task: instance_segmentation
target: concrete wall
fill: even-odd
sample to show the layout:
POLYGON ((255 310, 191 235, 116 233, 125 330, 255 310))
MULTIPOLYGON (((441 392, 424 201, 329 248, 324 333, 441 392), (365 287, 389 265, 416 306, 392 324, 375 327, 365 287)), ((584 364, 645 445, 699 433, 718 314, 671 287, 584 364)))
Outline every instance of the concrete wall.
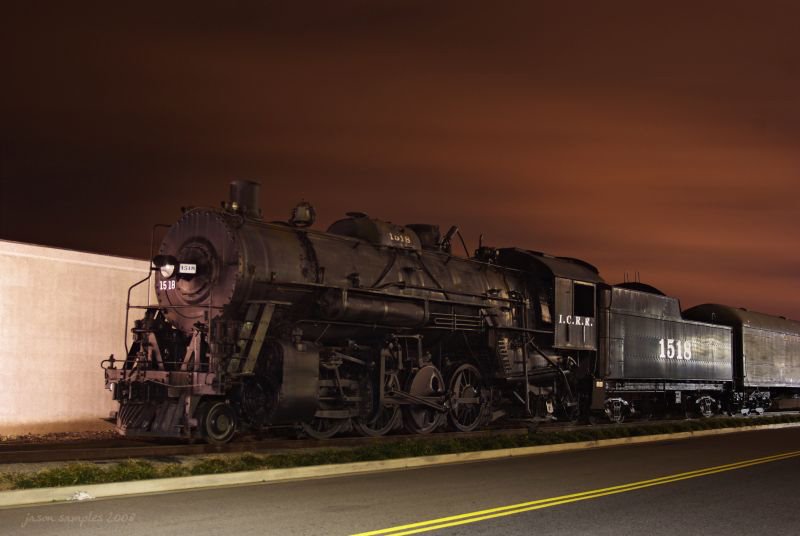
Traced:
MULTIPOLYGON (((77 252, 0 240, 0 435, 98 429, 107 425, 102 421, 114 407, 109 390, 105 390, 100 362, 111 354, 121 358, 125 356, 124 343, 131 338, 124 325, 127 288, 148 275, 149 262, 145 261, 77 252)), ((149 287, 144 283, 132 294, 132 303, 145 304, 149 287)), ((131 322, 142 313, 131 310, 131 322)))

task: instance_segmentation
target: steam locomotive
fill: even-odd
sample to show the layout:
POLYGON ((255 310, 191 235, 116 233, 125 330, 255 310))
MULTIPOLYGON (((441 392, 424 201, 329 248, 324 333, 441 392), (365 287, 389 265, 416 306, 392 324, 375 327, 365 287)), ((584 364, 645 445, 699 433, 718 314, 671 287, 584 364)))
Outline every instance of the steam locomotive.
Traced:
POLYGON ((190 208, 169 228, 153 260, 150 276, 136 284, 154 284, 158 304, 137 308, 128 301, 128 311, 143 310, 143 317, 134 322, 133 341, 124 360, 105 359, 105 383, 120 406, 114 418, 123 435, 201 438, 213 443, 226 443, 240 430, 288 427, 318 439, 349 431, 375 437, 399 428, 422 435, 445 425, 460 431, 474 430, 502 417, 530 422, 602 417, 618 423, 627 417, 682 412, 708 417, 720 412, 762 412, 772 407, 800 409, 800 322, 718 305, 702 305, 682 312, 677 300, 639 282, 608 285, 590 263, 518 248, 479 247, 472 256, 458 257, 451 252, 456 238, 466 247, 455 225, 442 236, 438 226, 426 224, 397 225, 352 212, 323 232, 311 228, 316 216, 310 203, 299 203, 288 222, 265 222, 260 214, 258 182, 233 181, 230 200, 219 209, 190 208))

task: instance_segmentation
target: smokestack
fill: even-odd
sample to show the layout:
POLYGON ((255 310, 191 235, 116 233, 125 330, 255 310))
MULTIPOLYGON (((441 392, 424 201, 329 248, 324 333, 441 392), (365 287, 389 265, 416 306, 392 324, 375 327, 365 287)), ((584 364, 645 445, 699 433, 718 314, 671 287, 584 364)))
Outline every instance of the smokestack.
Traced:
POLYGON ((261 212, 259 199, 260 191, 260 183, 246 180, 235 180, 230 183, 230 208, 236 212, 242 213, 245 217, 261 219, 261 212))

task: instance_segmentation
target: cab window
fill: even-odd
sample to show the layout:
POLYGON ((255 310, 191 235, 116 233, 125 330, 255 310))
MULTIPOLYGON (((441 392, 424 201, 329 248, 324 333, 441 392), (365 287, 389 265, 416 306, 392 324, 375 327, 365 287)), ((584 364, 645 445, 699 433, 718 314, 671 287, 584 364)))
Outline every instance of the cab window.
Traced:
POLYGON ((575 282, 573 295, 574 299, 573 308, 573 312, 575 316, 593 318, 595 315, 595 289, 594 285, 575 282))

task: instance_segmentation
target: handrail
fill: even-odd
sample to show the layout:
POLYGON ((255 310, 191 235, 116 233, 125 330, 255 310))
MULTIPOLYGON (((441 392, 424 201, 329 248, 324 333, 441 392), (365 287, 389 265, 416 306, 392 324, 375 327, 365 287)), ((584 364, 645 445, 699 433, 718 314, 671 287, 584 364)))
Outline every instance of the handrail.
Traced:
MULTIPOLYGON (((150 280, 152 276, 152 270, 150 270, 147 277, 135 283, 129 287, 127 292, 126 311, 124 327, 124 344, 126 351, 126 359, 130 351, 127 340, 128 335, 128 331, 129 313, 131 308, 139 308, 130 305, 132 290, 140 285, 145 282, 150 280)), ((149 290, 148 292, 148 300, 149 298, 149 290)))

